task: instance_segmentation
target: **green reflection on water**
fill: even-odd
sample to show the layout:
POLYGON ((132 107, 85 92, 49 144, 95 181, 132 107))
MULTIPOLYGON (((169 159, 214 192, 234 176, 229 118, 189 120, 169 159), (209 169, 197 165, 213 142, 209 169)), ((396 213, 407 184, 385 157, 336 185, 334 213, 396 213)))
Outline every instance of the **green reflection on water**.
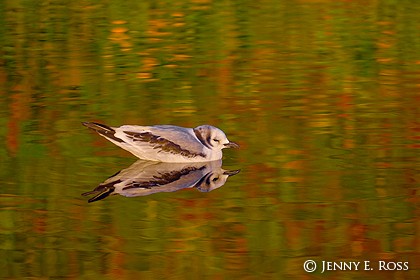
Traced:
POLYGON ((0 275, 5 278, 48 277, 131 279, 135 278, 212 279, 266 278, 270 279, 311 277, 301 267, 306 259, 346 261, 383 260, 410 261, 409 272, 340 272, 331 272, 328 276, 340 278, 419 278, 418 218, 418 89, 420 74, 419 4, 415 1, 265 1, 261 3, 242 1, 196 1, 101 3, 93 1, 74 2, 4 1, 0 8, 0 138, 4 144, 0 148, 2 194, 0 198, 0 275), (221 127, 243 149, 225 152, 224 165, 243 170, 222 188, 206 194, 187 191, 136 198, 111 197, 94 205, 87 203, 80 193, 90 190, 118 170, 128 167, 136 159, 85 130, 79 122, 93 120, 111 124, 173 124, 192 127, 206 122, 221 127))

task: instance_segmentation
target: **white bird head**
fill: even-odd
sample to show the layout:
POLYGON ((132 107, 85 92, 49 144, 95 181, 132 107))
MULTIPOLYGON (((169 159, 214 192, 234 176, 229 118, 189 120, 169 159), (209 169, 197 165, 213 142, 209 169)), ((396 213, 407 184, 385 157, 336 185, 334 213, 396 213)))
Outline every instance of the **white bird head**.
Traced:
POLYGON ((200 141, 208 148, 211 150, 221 150, 225 148, 239 148, 239 145, 233 142, 230 142, 223 131, 213 126, 209 125, 202 125, 195 128, 194 129, 195 134, 200 141))
POLYGON ((209 192, 223 186, 229 177, 238 174, 240 171, 240 169, 236 170, 224 170, 220 168, 213 170, 200 179, 198 183, 194 186, 196 188, 202 192, 209 192))

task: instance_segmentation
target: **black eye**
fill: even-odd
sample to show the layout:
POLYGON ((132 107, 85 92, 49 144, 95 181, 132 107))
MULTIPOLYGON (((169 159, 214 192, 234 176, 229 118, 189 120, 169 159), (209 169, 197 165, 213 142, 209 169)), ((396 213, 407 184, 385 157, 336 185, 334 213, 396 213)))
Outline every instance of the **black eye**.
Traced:
POLYGON ((213 141, 218 142, 220 141, 217 139, 213 139, 213 141))
POLYGON ((216 182, 219 178, 220 177, 216 177, 211 180, 214 182, 216 182))

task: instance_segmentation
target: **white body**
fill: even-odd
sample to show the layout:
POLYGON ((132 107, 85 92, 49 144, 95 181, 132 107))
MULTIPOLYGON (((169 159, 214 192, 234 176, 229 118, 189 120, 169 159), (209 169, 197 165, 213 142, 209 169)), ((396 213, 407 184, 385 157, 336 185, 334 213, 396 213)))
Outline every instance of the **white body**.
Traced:
POLYGON ((120 147, 128 151, 140 159, 165 162, 202 162, 218 160, 222 159, 222 149, 230 147, 238 147, 238 145, 229 141, 223 131, 215 127, 208 125, 204 125, 194 128, 186 128, 170 125, 144 126, 128 125, 124 125, 120 127, 109 127, 105 125, 94 123, 82 123, 86 126, 94 130, 111 142, 120 147))
POLYGON ((118 128, 114 128, 116 132, 115 136, 125 141, 123 142, 110 141, 113 143, 130 152, 138 158, 148 160, 166 162, 201 162, 218 160, 222 158, 222 149, 210 149, 202 144, 195 134, 192 128, 186 128, 176 127, 173 129, 168 126, 163 128, 157 127, 147 127, 139 126, 125 125, 118 128), (128 137, 124 131, 140 132, 150 132, 163 137, 182 147, 182 148, 198 154, 197 156, 185 156, 179 153, 174 153, 166 152, 162 149, 156 148, 151 145, 145 145, 141 143, 137 143, 128 137), (199 155, 201 152, 204 156, 199 155))

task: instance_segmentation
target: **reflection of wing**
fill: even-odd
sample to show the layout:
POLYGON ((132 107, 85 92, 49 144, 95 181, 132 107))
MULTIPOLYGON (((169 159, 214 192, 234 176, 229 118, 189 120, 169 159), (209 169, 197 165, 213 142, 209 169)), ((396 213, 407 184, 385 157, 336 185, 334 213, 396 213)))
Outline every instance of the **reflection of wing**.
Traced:
POLYGON ((200 163, 166 163, 139 160, 126 169, 122 170, 109 178, 92 191, 81 194, 85 196, 95 194, 88 202, 100 200, 110 195, 117 194, 129 197, 140 196, 144 196, 160 192, 171 192, 186 188, 196 187, 202 191, 210 191, 223 185, 229 176, 234 174, 227 174, 221 167, 221 160, 217 161, 200 163), (210 178, 212 173, 217 175, 221 180, 205 179, 202 178, 210 178))

